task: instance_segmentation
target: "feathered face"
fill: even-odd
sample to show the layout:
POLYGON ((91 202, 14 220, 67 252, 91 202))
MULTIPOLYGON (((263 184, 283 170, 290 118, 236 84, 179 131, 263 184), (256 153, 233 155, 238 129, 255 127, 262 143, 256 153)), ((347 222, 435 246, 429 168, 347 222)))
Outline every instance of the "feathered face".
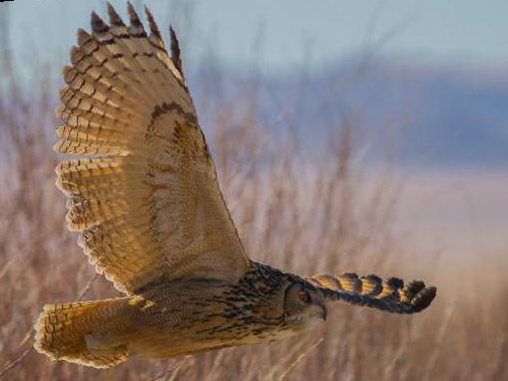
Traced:
POLYGON ((292 327, 297 330, 303 330, 313 328, 326 319, 327 315, 327 311, 324 299, 320 292, 316 288, 310 284, 305 282, 296 282, 291 284, 286 288, 284 302, 284 314, 286 322, 292 327))

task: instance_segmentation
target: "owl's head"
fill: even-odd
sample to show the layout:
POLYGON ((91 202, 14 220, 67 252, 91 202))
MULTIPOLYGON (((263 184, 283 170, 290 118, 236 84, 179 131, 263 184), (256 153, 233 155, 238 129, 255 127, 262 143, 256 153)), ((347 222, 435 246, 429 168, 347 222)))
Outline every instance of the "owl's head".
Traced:
POLYGON ((294 329, 298 331, 313 328, 326 319, 327 315, 327 311, 324 299, 319 290, 309 283, 302 281, 298 281, 288 285, 285 291, 284 304, 284 315, 286 323, 294 329))

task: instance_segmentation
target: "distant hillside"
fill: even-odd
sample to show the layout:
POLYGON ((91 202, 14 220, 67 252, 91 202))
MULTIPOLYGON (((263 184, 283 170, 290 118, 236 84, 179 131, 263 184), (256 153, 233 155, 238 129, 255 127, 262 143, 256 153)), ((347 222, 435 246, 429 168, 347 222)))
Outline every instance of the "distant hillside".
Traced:
MULTIPOLYGON (((258 99, 260 111, 258 115, 267 125, 275 128, 284 123, 294 124, 312 151, 318 149, 328 139, 327 126, 342 120, 347 120, 358 125, 367 147, 368 157, 375 159, 386 144, 395 138, 399 163, 427 167, 444 167, 475 168, 508 166, 508 71, 495 73, 479 70, 461 71, 448 67, 405 66, 392 64, 385 60, 378 60, 364 65, 343 63, 319 72, 265 76, 259 78, 258 99)), ((210 99, 204 105, 199 94, 212 94, 222 101, 229 100, 234 107, 239 107, 256 91, 248 76, 217 69, 195 72, 191 82, 202 118, 206 124, 211 114, 210 99)))

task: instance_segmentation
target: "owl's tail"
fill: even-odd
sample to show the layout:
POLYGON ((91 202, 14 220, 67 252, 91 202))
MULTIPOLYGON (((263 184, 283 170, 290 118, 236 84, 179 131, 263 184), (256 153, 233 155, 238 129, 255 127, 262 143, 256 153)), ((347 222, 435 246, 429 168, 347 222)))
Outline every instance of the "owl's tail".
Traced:
POLYGON ((108 368, 126 360, 129 355, 127 347, 118 340, 118 333, 114 331, 121 327, 121 316, 120 312, 126 304, 124 298, 96 301, 46 305, 43 311, 39 316, 36 324, 35 349, 55 360, 64 360, 98 368, 108 368))
POLYGON ((388 312, 406 314, 410 314, 422 311, 430 305, 436 295, 436 287, 428 286, 423 281, 413 281, 405 285, 402 279, 392 278, 385 280, 375 275, 369 275, 364 277, 360 277, 352 272, 337 276, 325 275, 317 275, 306 278, 312 283, 318 287, 326 299, 346 302, 352 304, 376 308, 388 312))

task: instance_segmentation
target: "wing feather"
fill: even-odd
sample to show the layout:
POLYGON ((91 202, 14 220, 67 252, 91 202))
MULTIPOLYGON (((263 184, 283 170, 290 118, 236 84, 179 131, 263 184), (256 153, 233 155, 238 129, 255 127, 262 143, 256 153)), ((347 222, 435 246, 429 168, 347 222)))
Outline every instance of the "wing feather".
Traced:
POLYGON ((171 41, 175 60, 168 54, 152 15, 147 11, 150 29, 148 37, 133 7, 129 4, 130 26, 125 25, 112 6, 108 4, 109 26, 96 14, 92 13, 92 34, 80 29, 78 33, 78 45, 71 49, 71 66, 64 68, 64 79, 67 85, 61 92, 62 107, 56 113, 66 124, 56 129, 59 140, 55 146, 57 152, 81 155, 102 155, 99 157, 81 158, 60 163, 57 167, 57 185, 68 197, 67 221, 71 230, 81 232, 79 242, 92 263, 121 291, 132 293, 152 282, 185 277, 208 278, 237 281, 250 266, 218 185, 216 173, 183 76, 177 40, 171 41))
POLYGON ((414 281, 405 286, 403 280, 396 278, 391 278, 386 281, 375 275, 369 275, 364 277, 360 277, 356 274, 352 273, 347 273, 337 276, 328 275, 324 274, 307 277, 307 279, 321 290, 326 299, 342 301, 351 304, 371 307, 394 313, 409 314, 419 312, 428 307, 436 295, 436 288, 432 286, 426 286, 424 282, 420 281, 414 281))

